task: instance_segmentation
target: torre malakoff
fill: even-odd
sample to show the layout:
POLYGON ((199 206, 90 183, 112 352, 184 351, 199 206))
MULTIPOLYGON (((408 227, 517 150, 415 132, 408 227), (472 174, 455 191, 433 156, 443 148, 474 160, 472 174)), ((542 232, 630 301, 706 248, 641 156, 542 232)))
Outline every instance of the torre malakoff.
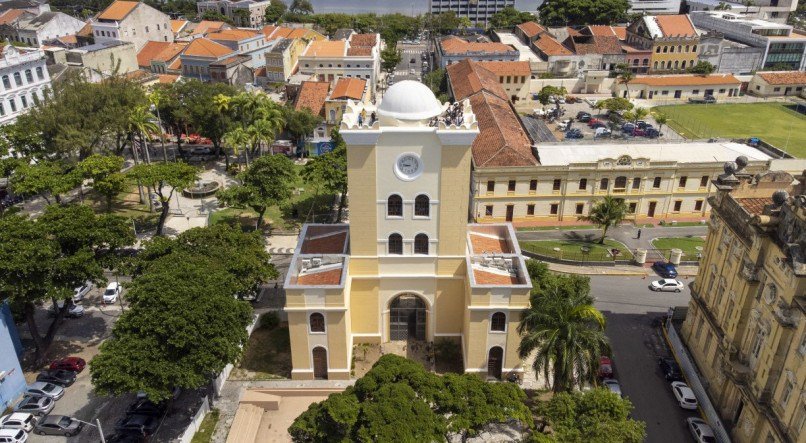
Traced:
POLYGON ((441 339, 453 340, 461 346, 465 371, 499 378, 524 371, 516 349, 520 341, 516 329, 522 310, 528 306, 531 284, 511 224, 468 224, 468 208, 470 196, 471 145, 480 132, 469 99, 454 105, 441 105, 424 84, 405 80, 389 88, 378 106, 349 102, 339 130, 347 145, 350 218, 349 225, 305 224, 285 280, 292 355, 292 379, 350 379, 353 346, 362 343, 381 344, 385 351, 416 348, 441 339))

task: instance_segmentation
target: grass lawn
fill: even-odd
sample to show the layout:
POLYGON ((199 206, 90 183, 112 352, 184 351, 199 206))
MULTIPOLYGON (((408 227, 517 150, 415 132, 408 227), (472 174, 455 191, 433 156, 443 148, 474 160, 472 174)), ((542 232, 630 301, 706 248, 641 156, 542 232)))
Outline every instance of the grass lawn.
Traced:
POLYGON ((754 136, 759 137, 779 148, 785 150, 796 157, 806 158, 806 117, 788 108, 785 103, 736 103, 738 104, 694 105, 671 105, 652 108, 652 112, 662 112, 669 117, 669 126, 685 138, 694 139, 701 139, 713 137, 745 138, 754 136))
POLYGON ((287 326, 278 326, 273 328, 261 327, 256 328, 249 338, 243 358, 230 375, 230 379, 237 380, 265 380, 290 378, 291 372, 291 356, 289 331, 287 326))
MULTIPOLYGON (((147 203, 142 205, 139 201, 139 194, 136 184, 130 184, 128 188, 114 199, 111 213, 127 218, 131 219, 136 226, 137 232, 155 230, 159 216, 157 212, 150 211, 147 203)), ((90 189, 86 189, 84 195, 83 204, 90 206, 95 212, 99 214, 107 212, 106 202, 104 197, 90 189)), ((144 188, 144 195, 148 191, 144 188)))
POLYGON ((609 253, 610 249, 618 249, 620 252, 617 258, 623 260, 627 260, 632 259, 633 255, 629 249, 623 244, 614 240, 606 239, 604 245, 601 245, 597 242, 588 242, 573 240, 546 240, 521 242, 520 245, 523 250, 543 255, 570 260, 583 261, 612 261, 613 257, 609 253), (581 250, 582 246, 590 248, 589 253, 583 254, 581 250), (555 251, 554 248, 559 248, 561 251, 555 251))
POLYGON ((196 433, 190 443, 210 443, 220 414, 218 409, 212 409, 205 417, 196 433))
POLYGON ((652 241, 653 246, 658 249, 667 250, 675 248, 683 250, 683 257, 694 261, 698 252, 699 252, 695 247, 703 247, 705 242, 704 238, 698 237, 667 237, 665 238, 657 238, 652 241))

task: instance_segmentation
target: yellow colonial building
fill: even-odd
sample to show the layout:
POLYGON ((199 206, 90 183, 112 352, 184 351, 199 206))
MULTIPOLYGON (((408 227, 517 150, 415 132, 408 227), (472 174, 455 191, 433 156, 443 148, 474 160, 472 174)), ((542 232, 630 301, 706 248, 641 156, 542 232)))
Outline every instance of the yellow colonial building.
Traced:
POLYGON ((692 297, 682 328, 682 338, 696 364, 698 374, 718 415, 731 439, 736 442, 806 442, 806 337, 806 199, 803 182, 806 176, 799 177, 800 183, 793 186, 793 176, 783 172, 770 172, 755 177, 729 164, 714 183, 719 192, 709 199, 711 214, 707 239, 698 275, 692 287, 692 297))
POLYGON ((387 90, 379 106, 348 100, 339 131, 347 144, 350 209, 350 225, 304 225, 285 281, 287 313, 290 331, 294 379, 350 379, 353 347, 361 343, 380 344, 384 350, 409 350, 442 339, 452 340, 461 346, 465 371, 498 378, 523 372, 517 349, 520 340, 516 330, 521 311, 528 306, 531 286, 511 224, 468 225, 471 146, 479 133, 474 112, 468 99, 464 101, 462 119, 446 124, 445 116, 448 105, 441 105, 427 87, 418 82, 402 81, 387 90))

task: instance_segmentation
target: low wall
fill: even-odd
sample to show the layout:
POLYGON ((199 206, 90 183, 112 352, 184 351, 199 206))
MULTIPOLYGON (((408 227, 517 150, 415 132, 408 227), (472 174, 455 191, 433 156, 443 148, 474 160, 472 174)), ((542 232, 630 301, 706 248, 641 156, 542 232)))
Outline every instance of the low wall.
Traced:
POLYGON ((194 415, 190 423, 182 435, 178 439, 178 443, 190 443, 198 430, 207 414, 210 412, 210 406, 207 397, 204 397, 202 402, 199 408, 194 415))

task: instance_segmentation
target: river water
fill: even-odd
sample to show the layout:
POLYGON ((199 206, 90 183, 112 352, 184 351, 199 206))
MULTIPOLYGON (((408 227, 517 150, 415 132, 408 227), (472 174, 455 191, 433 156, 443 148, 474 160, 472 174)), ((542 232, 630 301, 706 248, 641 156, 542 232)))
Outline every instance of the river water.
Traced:
MULTIPOLYGON (((408 15, 418 15, 428 12, 429 0, 311 0, 315 13, 344 13, 348 14, 365 13, 374 13, 379 15, 393 13, 400 13, 408 15)), ((542 0, 516 0, 515 5, 517 9, 525 11, 535 11, 542 0)), ((287 4, 291 4, 292 0, 284 0, 287 4)))

